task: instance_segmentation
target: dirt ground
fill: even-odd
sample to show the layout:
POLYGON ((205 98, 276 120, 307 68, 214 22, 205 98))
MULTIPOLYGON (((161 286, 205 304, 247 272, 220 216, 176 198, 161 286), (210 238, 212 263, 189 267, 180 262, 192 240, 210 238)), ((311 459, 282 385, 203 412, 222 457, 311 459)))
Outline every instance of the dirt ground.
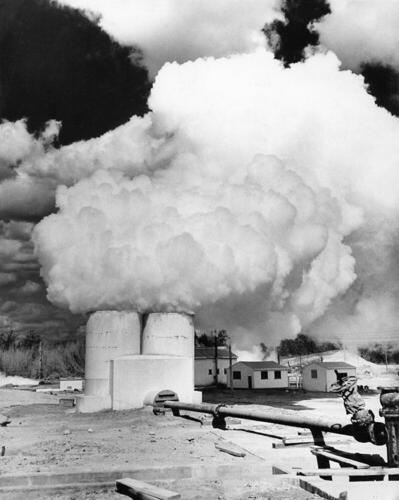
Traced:
MULTIPOLYGON (((230 430, 222 431, 198 422, 174 417, 170 414, 155 416, 150 409, 115 412, 108 411, 95 414, 80 414, 59 405, 57 396, 25 390, 0 389, 0 413, 10 416, 12 423, 7 427, 0 427, 1 444, 6 446, 5 456, 0 458, 2 474, 46 472, 57 472, 69 467, 96 468, 139 466, 194 465, 265 465, 265 475, 254 481, 236 478, 183 479, 167 483, 168 488, 182 493, 182 498, 189 500, 295 499, 300 500, 317 498, 271 474, 271 465, 278 464, 315 467, 315 460, 307 447, 297 447, 273 449, 271 444, 277 440, 270 437, 278 433, 287 437, 298 435, 297 429, 245 421, 231 421, 230 430), (218 444, 227 444, 246 453, 246 457, 237 457, 221 452, 214 446, 218 444)), ((238 391, 232 396, 229 391, 203 393, 205 402, 251 403, 255 407, 262 404, 311 412, 324 412, 330 415, 344 415, 342 403, 334 394, 331 398, 279 392, 273 393, 238 391)), ((122 497, 109 488, 98 491, 89 490, 48 495, 35 493, 30 496, 7 495, 4 500, 25 499, 91 499, 102 500, 122 497)), ((371 445, 356 443, 350 438, 344 437, 343 444, 361 451, 370 450, 371 445)), ((369 406, 378 408, 378 396, 368 396, 369 406)), ((378 452, 385 453, 385 449, 378 448, 378 452)))

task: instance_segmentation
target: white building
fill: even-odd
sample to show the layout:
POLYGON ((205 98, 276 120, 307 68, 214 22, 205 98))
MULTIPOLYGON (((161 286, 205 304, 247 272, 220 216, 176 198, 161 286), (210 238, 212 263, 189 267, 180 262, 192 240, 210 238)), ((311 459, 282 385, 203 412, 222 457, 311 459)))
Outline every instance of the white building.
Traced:
POLYGON ((237 363, 232 366, 233 376, 233 387, 236 388, 262 389, 269 388, 288 388, 288 368, 273 361, 247 362, 242 361, 237 363))
MULTIPOLYGON (((218 347, 217 354, 217 368, 216 370, 215 353, 215 347, 195 347, 195 386, 208 386, 215 383, 215 370, 217 373, 217 379, 220 384, 228 384, 228 370, 230 361, 229 358, 229 350, 225 347, 218 347)), ((237 356, 232 352, 232 363, 236 363, 237 356)))
POLYGON ((83 380, 84 379, 71 377, 72 378, 60 378, 60 391, 83 391, 83 380))
POLYGON ((345 376, 356 376, 356 367, 343 361, 337 361, 333 362, 313 362, 304 367, 302 373, 302 388, 308 391, 331 392, 331 385, 337 382, 335 370, 339 373, 345 376))

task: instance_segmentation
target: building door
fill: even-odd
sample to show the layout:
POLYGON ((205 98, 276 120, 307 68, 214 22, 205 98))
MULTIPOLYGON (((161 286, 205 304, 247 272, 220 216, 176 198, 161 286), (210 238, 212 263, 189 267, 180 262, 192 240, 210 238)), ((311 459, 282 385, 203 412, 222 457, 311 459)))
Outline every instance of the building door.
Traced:
POLYGON ((248 388, 251 389, 252 389, 252 376, 248 376, 248 388))

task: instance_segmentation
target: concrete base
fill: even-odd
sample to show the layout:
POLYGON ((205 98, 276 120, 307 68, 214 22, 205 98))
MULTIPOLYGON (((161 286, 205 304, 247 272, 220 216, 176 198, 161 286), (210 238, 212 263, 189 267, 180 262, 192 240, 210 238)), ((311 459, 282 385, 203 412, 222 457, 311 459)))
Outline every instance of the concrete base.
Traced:
POLYGON ((80 395, 76 397, 76 406, 78 411, 84 413, 89 413, 96 412, 104 410, 112 409, 111 395, 100 396, 80 395))
POLYGON ((194 391, 193 394, 193 399, 192 403, 194 404, 198 404, 202 403, 202 391, 194 391))
POLYGON ((191 402, 198 401, 199 395, 193 390, 194 382, 193 357, 188 357, 153 355, 131 355, 117 358, 112 361, 112 409, 118 410, 142 408, 147 395, 165 390, 170 390, 176 393, 180 401, 191 402))

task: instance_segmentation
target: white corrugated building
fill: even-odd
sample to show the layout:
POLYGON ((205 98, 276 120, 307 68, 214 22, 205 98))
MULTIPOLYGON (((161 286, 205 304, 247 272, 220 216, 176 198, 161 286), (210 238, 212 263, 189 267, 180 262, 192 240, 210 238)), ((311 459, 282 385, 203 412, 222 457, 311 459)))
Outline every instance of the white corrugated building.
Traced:
POLYGON ((258 389, 273 388, 288 388, 288 368, 273 361, 268 361, 250 362, 242 361, 232 365, 233 377, 233 387, 236 388, 258 389))
MULTIPOLYGON (((217 375, 218 383, 223 384, 227 384, 229 363, 230 363, 229 356, 229 351, 227 347, 218 347, 217 352, 217 368, 216 370, 215 353, 215 347, 195 347, 195 386, 208 386, 215 383, 215 372, 217 369, 217 375)), ((232 352, 232 363, 236 363, 237 356, 232 352)))
POLYGON ((337 381, 335 370, 339 373, 345 376, 356 376, 356 367, 343 361, 335 361, 331 362, 313 362, 304 367, 302 371, 302 388, 308 391, 327 392, 331 392, 331 385, 337 381))

